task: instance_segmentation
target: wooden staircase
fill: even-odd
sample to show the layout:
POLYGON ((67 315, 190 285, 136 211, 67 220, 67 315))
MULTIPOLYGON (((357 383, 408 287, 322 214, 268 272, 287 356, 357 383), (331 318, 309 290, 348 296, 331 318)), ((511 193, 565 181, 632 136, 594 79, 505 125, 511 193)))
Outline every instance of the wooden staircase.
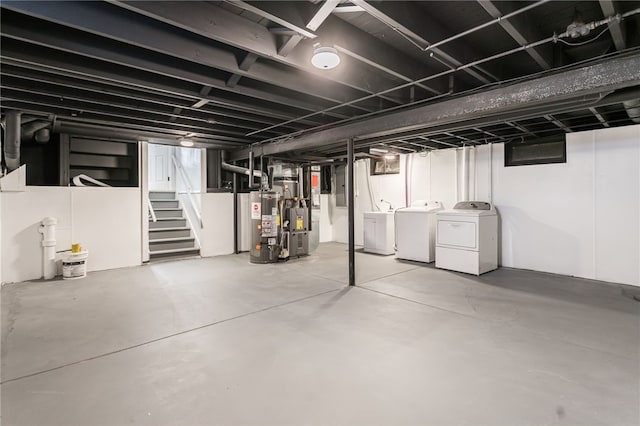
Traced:
POLYGON ((149 193, 149 198, 157 219, 156 223, 149 217, 149 247, 150 261, 199 256, 200 250, 190 228, 187 220, 174 192, 163 192, 153 191, 149 193))

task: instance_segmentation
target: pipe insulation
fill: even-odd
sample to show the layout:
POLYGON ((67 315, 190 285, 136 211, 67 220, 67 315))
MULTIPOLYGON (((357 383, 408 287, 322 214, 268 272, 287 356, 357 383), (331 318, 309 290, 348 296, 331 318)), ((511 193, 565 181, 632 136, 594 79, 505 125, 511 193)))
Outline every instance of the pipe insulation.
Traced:
POLYGON ((4 146, 5 161, 9 172, 10 172, 16 169, 20 166, 20 152, 21 130, 20 122, 21 118, 21 113, 15 110, 11 110, 6 112, 6 130, 4 146))

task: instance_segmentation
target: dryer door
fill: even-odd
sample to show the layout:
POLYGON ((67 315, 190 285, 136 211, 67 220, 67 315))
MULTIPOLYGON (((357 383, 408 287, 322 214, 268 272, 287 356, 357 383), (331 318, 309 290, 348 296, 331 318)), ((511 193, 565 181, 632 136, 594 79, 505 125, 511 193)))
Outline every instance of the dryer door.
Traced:
POLYGON ((468 221, 444 219, 438 219, 437 226, 437 244, 440 246, 446 246, 471 250, 477 250, 477 223, 473 221, 468 221))

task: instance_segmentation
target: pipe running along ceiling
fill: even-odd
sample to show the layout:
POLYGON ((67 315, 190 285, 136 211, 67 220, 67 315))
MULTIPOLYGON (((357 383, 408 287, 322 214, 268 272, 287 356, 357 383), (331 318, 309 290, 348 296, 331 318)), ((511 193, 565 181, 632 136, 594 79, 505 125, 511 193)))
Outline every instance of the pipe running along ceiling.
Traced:
POLYGON ((619 64, 637 65, 640 42, 640 1, 463 1, 212 1, 25 2, 8 0, 0 3, 1 112, 18 111, 45 121, 55 117, 53 130, 88 135, 112 134, 127 139, 172 142, 188 137, 199 146, 229 150, 229 159, 247 158, 249 152, 321 159, 343 154, 345 138, 353 137, 356 150, 389 146, 400 152, 414 152, 484 143, 557 136, 569 132, 637 123, 639 78, 631 70, 623 76, 619 64), (315 45, 335 47, 342 60, 333 70, 317 70, 310 61, 315 45), (543 98, 524 97, 528 90, 543 98))

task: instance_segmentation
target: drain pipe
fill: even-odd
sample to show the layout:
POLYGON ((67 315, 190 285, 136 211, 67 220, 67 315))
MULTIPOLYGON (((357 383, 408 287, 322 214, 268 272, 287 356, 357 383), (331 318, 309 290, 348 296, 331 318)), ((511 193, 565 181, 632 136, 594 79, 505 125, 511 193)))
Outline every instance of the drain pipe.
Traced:
POLYGON ((20 166, 20 152, 21 128, 20 126, 21 112, 11 110, 6 112, 6 129, 4 147, 5 161, 9 172, 10 172, 16 169, 20 166))
POLYGON ((254 153, 252 149, 249 152, 249 160, 248 158, 249 164, 249 174, 248 172, 249 179, 249 183, 248 187, 253 190, 256 186, 254 180, 254 153))
MULTIPOLYGON (((257 170, 252 170, 253 168, 252 166, 251 169, 230 164, 226 162, 225 156, 225 151, 221 151, 221 169, 229 171, 235 173, 242 174, 250 176, 250 186, 254 177, 261 177, 261 184, 262 188, 268 188, 268 178, 267 174, 261 171, 257 170)), ((252 164, 253 155, 250 151, 250 167, 252 164)))
POLYGON ((469 201, 469 187, 468 183, 469 175, 469 147, 465 145, 462 149, 462 201, 469 201))
POLYGON ((56 252, 56 248, 55 229, 57 222, 56 218, 51 217, 47 217, 43 219, 39 228, 39 232, 43 235, 42 245, 43 249, 43 275, 44 279, 50 279, 54 278, 56 271, 56 264, 55 260, 56 252))

